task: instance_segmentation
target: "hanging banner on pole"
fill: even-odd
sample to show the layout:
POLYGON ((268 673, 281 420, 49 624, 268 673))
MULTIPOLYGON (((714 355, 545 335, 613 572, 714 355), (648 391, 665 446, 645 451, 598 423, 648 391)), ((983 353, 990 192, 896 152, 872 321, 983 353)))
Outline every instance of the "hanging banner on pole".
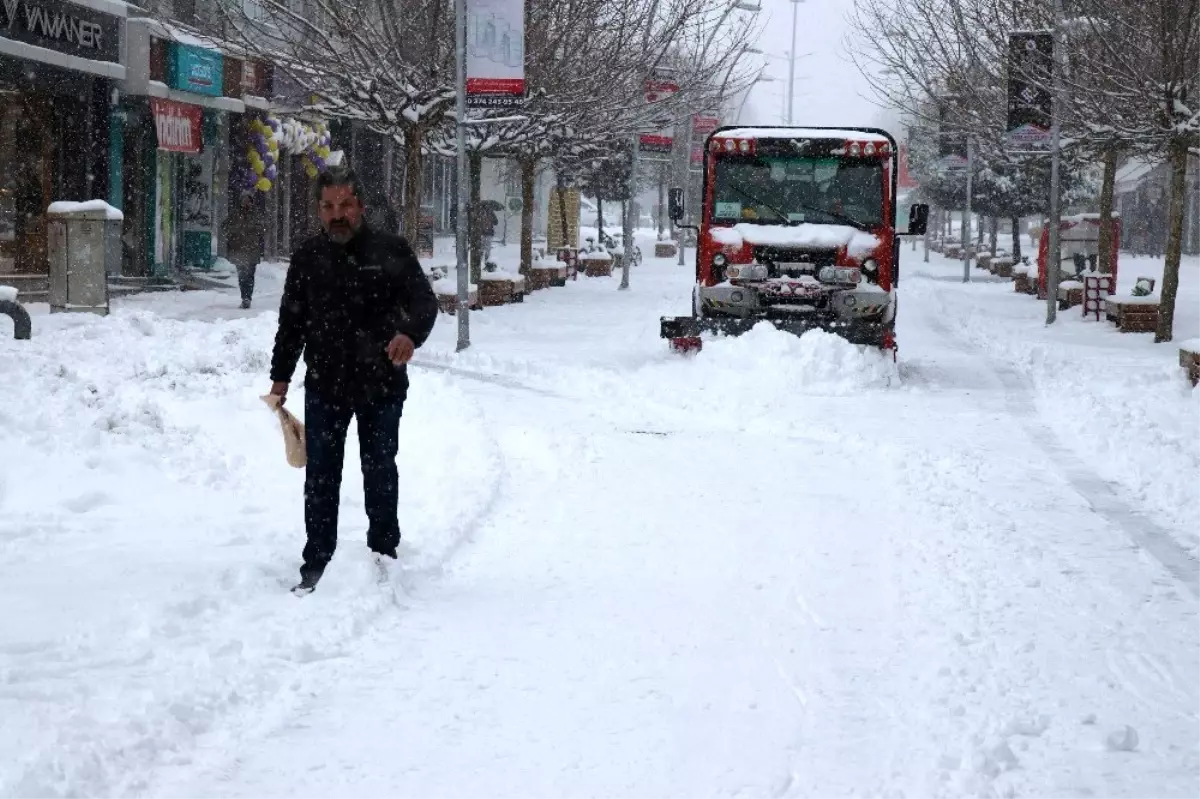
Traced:
POLYGON ((692 119, 692 127, 690 161, 691 165, 698 166, 703 165, 704 144, 707 139, 720 125, 719 117, 716 112, 711 111, 694 115, 692 119))
MULTIPOLYGON (((661 119, 655 119, 651 129, 639 135, 638 151, 642 153, 657 154, 671 154, 674 144, 674 131, 670 117, 665 114, 661 119)), ((679 86, 671 79, 657 74, 646 81, 643 98, 648 106, 663 103, 679 91, 679 86)))
POLYGON ((466 102, 469 107, 504 108, 518 105, 525 95, 524 59, 525 55, 524 20, 524 0, 467 0, 466 102))
POLYGON ((1006 142, 1011 149, 1029 152, 1045 152, 1049 150, 1051 134, 1052 94, 1046 87, 1050 81, 1053 68, 1053 35, 1050 31, 1014 32, 1009 35, 1006 142))
POLYGON ((952 118, 951 107, 958 97, 954 95, 945 95, 939 98, 938 109, 939 120, 938 133, 938 152, 941 157, 939 163, 943 168, 954 169, 961 169, 966 167, 967 157, 967 137, 965 132, 955 128, 952 118))

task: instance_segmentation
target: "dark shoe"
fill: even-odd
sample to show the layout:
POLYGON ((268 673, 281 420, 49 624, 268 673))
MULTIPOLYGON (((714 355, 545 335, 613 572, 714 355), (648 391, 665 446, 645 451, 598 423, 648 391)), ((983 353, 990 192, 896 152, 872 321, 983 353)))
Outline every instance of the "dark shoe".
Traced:
POLYGON ((251 306, 251 301, 247 299, 243 299, 240 304, 241 309, 249 309, 251 306))
POLYGON ((398 558, 397 550, 396 547, 371 547, 371 551, 378 555, 387 557, 394 560, 398 558))
POLYGON ((292 592, 298 596, 306 595, 312 592, 321 578, 326 567, 326 563, 316 563, 314 564, 305 564, 300 568, 301 578, 300 583, 293 587, 292 592))

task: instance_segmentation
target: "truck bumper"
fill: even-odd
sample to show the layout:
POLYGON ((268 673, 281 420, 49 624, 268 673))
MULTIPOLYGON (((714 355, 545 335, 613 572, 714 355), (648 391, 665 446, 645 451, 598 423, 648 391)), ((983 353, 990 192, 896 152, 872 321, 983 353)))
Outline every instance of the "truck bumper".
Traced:
POLYGON ((798 336, 811 330, 822 330, 843 337, 851 343, 889 348, 894 347, 891 324, 877 321, 868 321, 810 318, 767 319, 763 317, 742 318, 730 317, 662 317, 660 335, 664 339, 688 339, 699 338, 705 334, 742 335, 760 322, 767 321, 781 331, 798 336))

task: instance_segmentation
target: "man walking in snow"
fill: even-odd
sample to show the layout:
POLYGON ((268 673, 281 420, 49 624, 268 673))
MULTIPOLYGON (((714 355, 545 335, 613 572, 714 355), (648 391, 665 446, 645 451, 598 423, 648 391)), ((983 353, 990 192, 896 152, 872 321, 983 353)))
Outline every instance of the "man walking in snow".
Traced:
POLYGON ((305 414, 307 462, 304 494, 307 537, 297 594, 313 591, 335 551, 344 447, 351 418, 357 419, 366 512, 369 520, 366 542, 377 558, 396 558, 400 535, 397 516, 398 480, 395 462, 398 445, 398 428, 409 384, 405 365, 429 336, 438 314, 438 300, 405 238, 375 229, 364 221, 363 189, 352 170, 335 166, 317 178, 318 209, 322 232, 299 246, 293 253, 285 284, 271 369, 272 393, 284 398, 302 351, 306 363, 305 414))

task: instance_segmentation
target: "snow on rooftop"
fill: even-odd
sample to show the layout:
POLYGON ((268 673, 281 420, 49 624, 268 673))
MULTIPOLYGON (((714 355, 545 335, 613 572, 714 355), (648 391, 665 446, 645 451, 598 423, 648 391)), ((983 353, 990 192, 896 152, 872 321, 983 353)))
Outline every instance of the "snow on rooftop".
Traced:
POLYGON ((875 133, 845 129, 832 129, 789 127, 765 128, 738 128, 720 131, 714 134, 714 138, 771 138, 794 139, 798 138, 815 139, 834 139, 881 142, 890 142, 886 137, 875 133))
POLYGON ((46 212, 52 214, 61 214, 87 212, 103 212, 107 220, 123 220, 123 214, 120 210, 99 199, 82 202, 58 201, 51 203, 46 212))

